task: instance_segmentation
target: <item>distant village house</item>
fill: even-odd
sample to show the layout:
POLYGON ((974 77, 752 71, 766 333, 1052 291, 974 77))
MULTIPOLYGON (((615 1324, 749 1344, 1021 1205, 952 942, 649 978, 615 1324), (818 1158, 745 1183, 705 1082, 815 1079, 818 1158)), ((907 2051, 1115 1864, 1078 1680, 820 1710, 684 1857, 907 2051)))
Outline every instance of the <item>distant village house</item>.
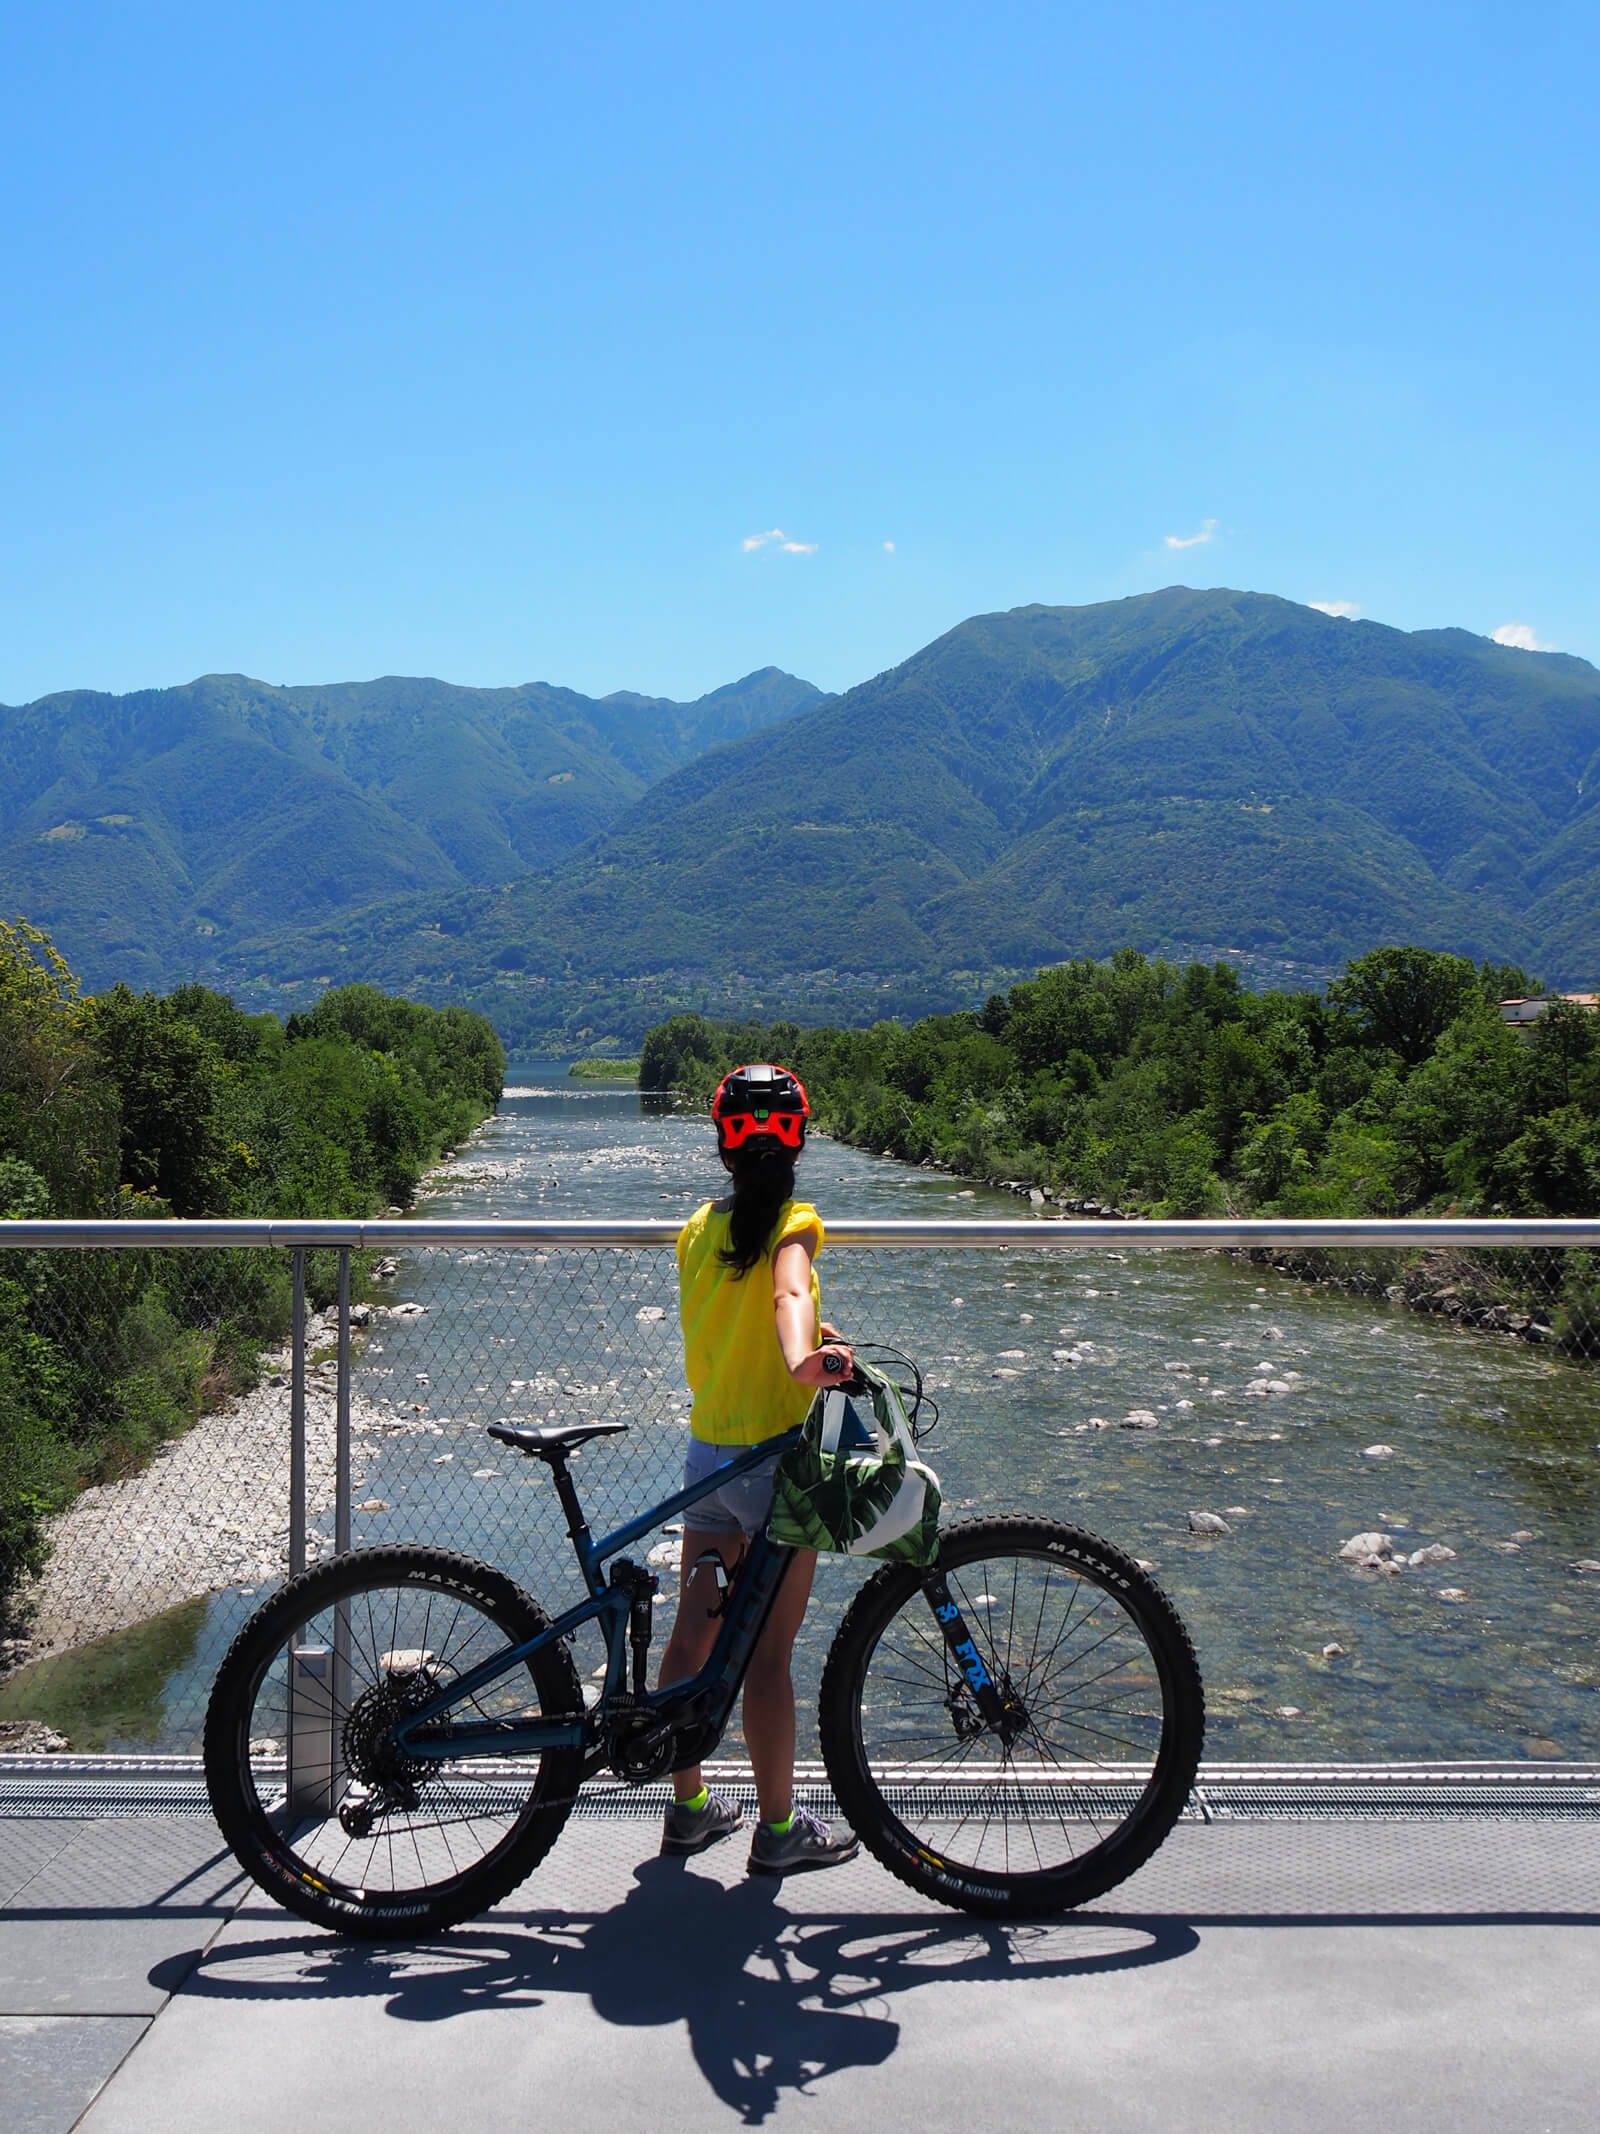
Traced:
POLYGON ((1502 1020, 1516 1029, 1520 1035, 1531 1035, 1531 1029, 1554 1000, 1564 1000, 1594 1013, 1600 1006, 1600 994, 1587 993, 1560 993, 1531 997, 1511 997, 1501 1001, 1502 1020))

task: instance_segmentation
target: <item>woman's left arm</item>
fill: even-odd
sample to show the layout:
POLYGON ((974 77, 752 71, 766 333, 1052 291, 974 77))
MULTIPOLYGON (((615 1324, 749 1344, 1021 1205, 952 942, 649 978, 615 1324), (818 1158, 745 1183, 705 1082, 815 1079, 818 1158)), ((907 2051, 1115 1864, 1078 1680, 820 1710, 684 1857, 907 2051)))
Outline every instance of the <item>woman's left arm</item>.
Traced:
POLYGON ((773 1255, 774 1310, 777 1336, 790 1376, 802 1385, 815 1386, 834 1384, 854 1373, 854 1358, 850 1345, 836 1339, 825 1340, 821 1346, 814 1345, 815 1316, 811 1290, 812 1251, 805 1235, 785 1240, 773 1255), (842 1358, 843 1368, 829 1373, 822 1360, 831 1354, 842 1358))

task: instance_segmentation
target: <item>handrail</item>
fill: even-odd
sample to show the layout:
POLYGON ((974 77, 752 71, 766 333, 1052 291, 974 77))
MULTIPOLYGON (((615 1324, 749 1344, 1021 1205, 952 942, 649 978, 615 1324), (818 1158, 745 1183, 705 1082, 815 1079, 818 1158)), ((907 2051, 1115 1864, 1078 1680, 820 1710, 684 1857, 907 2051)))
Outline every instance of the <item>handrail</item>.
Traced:
MULTIPOLYGON (((1037 1216, 1022 1219, 880 1220, 828 1219, 826 1227, 830 1245, 855 1248, 1075 1248, 1112 1246, 1137 1249, 1256 1248, 1334 1249, 1439 1246, 1600 1248, 1600 1219, 1547 1218, 1102 1220, 1037 1216)), ((540 1248, 666 1248, 674 1243, 682 1225, 674 1220, 488 1221, 58 1220, 0 1220, 0 1249, 332 1248, 370 1250, 462 1245, 540 1248)))

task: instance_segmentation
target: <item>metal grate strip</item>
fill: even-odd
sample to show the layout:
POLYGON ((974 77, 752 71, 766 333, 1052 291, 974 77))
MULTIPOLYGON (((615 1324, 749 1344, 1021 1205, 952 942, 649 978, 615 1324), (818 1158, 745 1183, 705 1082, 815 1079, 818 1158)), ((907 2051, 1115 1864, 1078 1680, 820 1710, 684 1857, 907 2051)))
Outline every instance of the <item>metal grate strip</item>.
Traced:
MULTIPOLYGON (((1600 1820, 1600 1766, 1509 1766, 1205 1767, 1186 1812, 1188 1819, 1207 1821, 1282 1821, 1515 1819, 1600 1820)), ((82 1820, 203 1817, 210 1812, 198 1759, 190 1758, 0 1757, 0 1819, 82 1820)), ((1102 1819, 1128 1811, 1140 1789, 1096 1774, 1069 1785, 1051 1784, 1024 1772, 997 1782, 913 1786, 907 1773, 883 1788, 892 1808, 920 1816, 965 1813, 979 1792, 990 1815, 1075 1813, 1102 1819)), ((584 1789, 573 1811, 580 1821, 655 1820, 671 1796, 664 1782, 638 1787, 599 1781, 584 1789)), ((504 1761, 478 1765, 471 1799, 487 1812, 504 1811, 519 1798, 519 1765, 504 1761)), ((821 1767, 807 1764, 797 1772, 796 1800, 826 1818, 839 1813, 821 1767)), ((749 1813, 756 1805, 748 1765, 708 1766, 708 1778, 749 1813)))

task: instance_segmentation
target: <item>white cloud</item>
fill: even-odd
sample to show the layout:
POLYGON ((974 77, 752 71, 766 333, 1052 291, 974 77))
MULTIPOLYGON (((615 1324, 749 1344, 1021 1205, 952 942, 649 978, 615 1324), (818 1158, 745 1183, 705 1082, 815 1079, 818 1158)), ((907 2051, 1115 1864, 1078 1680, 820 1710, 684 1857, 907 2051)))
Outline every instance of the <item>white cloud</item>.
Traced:
POLYGON ((1491 633, 1492 641, 1498 644, 1519 649, 1548 652, 1558 649, 1552 645, 1541 642, 1537 637, 1533 626, 1525 622, 1511 621, 1501 625, 1491 633))
POLYGON ((1164 535, 1164 544, 1171 549, 1186 549, 1194 546, 1208 544, 1214 537, 1218 522, 1215 518, 1209 518, 1203 521, 1199 531, 1189 537, 1170 534, 1164 535))
POLYGON ((1307 603, 1310 607, 1331 617, 1346 619, 1359 615, 1360 611, 1358 604, 1348 601, 1312 601, 1307 603))
POLYGON ((882 546, 885 553, 892 554, 896 553, 896 543, 891 539, 883 541, 882 546))
POLYGON ((780 527, 743 538, 742 547, 746 553, 758 550, 775 542, 783 553, 802 555, 816 554, 818 543, 792 540, 780 527))

